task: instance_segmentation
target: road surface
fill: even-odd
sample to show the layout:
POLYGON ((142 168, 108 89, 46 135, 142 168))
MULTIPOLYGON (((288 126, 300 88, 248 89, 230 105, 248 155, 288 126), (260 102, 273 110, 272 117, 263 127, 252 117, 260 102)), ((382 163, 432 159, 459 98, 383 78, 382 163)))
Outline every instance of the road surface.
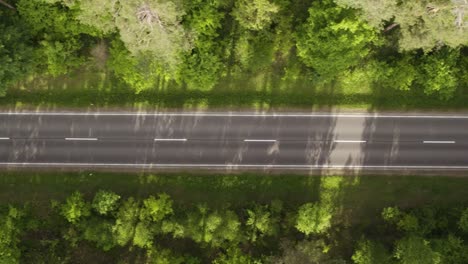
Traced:
POLYGON ((147 169, 170 168, 206 168, 229 169, 243 168, 319 170, 324 169, 365 169, 446 170, 450 169, 468 170, 468 116, 388 115, 366 114, 307 114, 279 113, 275 114, 235 113, 105 113, 54 113, 50 112, 12 113, 2 112, 0 116, 0 167, 121 168, 147 169))

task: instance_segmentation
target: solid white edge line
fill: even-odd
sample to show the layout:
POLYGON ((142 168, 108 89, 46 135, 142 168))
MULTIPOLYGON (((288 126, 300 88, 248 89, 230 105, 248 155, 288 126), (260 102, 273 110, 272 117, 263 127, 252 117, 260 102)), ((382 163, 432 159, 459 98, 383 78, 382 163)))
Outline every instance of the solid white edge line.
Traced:
POLYGON ((362 140, 334 140, 334 142, 339 143, 365 143, 368 141, 362 140))
POLYGON ((10 140, 10 138, 8 137, 0 137, 0 140, 10 140))
POLYGON ((99 139, 95 138, 65 138, 65 140, 70 141, 96 141, 99 139))
POLYGON ((187 139, 183 138, 179 139, 175 138, 174 139, 168 138, 155 138, 154 141, 187 141, 187 139))
POLYGON ((278 140, 270 139, 244 139, 244 142, 275 142, 278 140))
POLYGON ((454 144, 457 142, 453 141, 432 141, 428 140, 430 141, 423 141, 424 144, 454 144))
POLYGON ((26 163, 14 162, 0 162, 0 166, 63 166, 74 167, 72 166, 81 167, 134 167, 142 168, 173 167, 201 167, 232 168, 275 168, 282 169, 280 168, 295 169, 468 169, 468 166, 397 166, 361 165, 363 166, 355 165, 289 165, 271 164, 267 165, 255 164, 151 164, 153 163, 145 164, 135 164, 131 163, 127 164, 111 163, 32 163, 24 162, 26 163))
POLYGON ((212 117, 332 117, 355 118, 412 118, 431 119, 429 118, 438 119, 468 119, 468 115, 396 115, 374 114, 348 114, 344 113, 338 114, 329 113, 317 114, 301 114, 261 113, 240 113, 236 112, 218 113, 205 112, 165 113, 161 112, 157 113, 141 112, 142 113, 134 112, 91 112, 87 113, 79 112, 0 112, 0 115, 12 115, 10 116, 19 115, 32 115, 55 116, 190 116, 201 117, 205 116, 212 117))

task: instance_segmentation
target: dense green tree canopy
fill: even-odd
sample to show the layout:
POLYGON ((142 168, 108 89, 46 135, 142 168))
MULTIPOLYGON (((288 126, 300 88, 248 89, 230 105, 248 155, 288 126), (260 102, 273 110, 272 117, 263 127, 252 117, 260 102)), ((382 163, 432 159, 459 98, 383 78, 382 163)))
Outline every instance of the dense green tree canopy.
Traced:
MULTIPOLYGON (((363 17, 373 25, 380 27, 385 24, 392 23, 399 26, 401 37, 399 41, 399 45, 400 49, 405 50, 419 49, 430 50, 435 47, 442 45, 447 45, 453 47, 457 47, 468 44, 468 28, 467 30, 468 19, 466 15, 466 9, 468 5, 465 1, 453 0, 429 1, 423 1, 369 0, 362 1, 350 0, 335 0, 337 3, 362 10, 363 17)), ((389 29, 394 25, 390 25, 389 29)))
POLYGON ((297 48, 298 55, 305 64, 313 68, 319 74, 327 79, 329 79, 338 72, 342 72, 360 63, 371 51, 371 46, 378 42, 378 36, 375 30, 363 21, 356 17, 353 11, 337 6, 330 1, 324 1, 320 2, 315 2, 309 10, 309 17, 306 22, 298 33, 297 48))

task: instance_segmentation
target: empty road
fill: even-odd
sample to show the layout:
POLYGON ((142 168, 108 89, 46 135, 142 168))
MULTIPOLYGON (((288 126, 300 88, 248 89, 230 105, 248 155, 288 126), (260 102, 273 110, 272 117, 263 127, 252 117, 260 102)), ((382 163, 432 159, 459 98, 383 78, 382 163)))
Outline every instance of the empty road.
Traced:
POLYGON ((279 113, 275 114, 235 113, 120 113, 116 112, 90 113, 54 113, 50 112, 12 113, 2 112, 0 116, 0 167, 120 168, 148 169, 161 168, 212 168, 225 169, 248 168, 283 169, 384 169, 427 170, 468 169, 468 116, 388 115, 366 114, 329 114, 325 113, 307 114, 279 113))

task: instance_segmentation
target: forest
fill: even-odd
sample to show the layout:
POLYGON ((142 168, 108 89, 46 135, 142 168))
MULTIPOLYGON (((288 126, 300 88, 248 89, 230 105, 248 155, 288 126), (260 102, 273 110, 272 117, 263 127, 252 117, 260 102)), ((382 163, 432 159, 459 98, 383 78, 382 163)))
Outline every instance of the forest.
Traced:
POLYGON ((375 0, 296 0, 208 0, 148 0, 113 1, 95 0, 5 0, 0 2, 0 62, 0 104, 13 106, 19 102, 31 105, 122 106, 143 103, 173 107, 196 105, 221 107, 246 105, 256 107, 260 105, 277 106, 351 105, 395 108, 408 107, 466 108, 468 89, 468 61, 467 52, 468 34, 466 12, 468 5, 464 0, 419 1, 375 0))
POLYGON ((426 178, 407 176, 379 176, 357 177, 273 175, 262 176, 251 174, 245 175, 121 174, 83 173, 2 173, 0 189, 0 263, 156 263, 160 264, 189 263, 239 264, 250 263, 305 263, 336 264, 353 263, 360 264, 401 263, 408 264, 465 263, 468 258, 468 199, 464 190, 468 179, 444 177, 426 178))
MULTIPOLYGON (((203 108, 241 109, 314 108, 352 107, 362 110, 468 109, 468 3, 464 0, 91 0, 0 0, 0 107, 25 109, 78 108, 146 109, 203 108)), ((233 175, 132 174, 77 172, 71 173, 31 172, 17 173, 2 171, 0 175, 0 263, 146 263, 169 264, 187 263, 242 264, 276 263, 365 264, 451 264, 468 263, 468 212, 467 179, 462 177, 362 176, 233 175)))

